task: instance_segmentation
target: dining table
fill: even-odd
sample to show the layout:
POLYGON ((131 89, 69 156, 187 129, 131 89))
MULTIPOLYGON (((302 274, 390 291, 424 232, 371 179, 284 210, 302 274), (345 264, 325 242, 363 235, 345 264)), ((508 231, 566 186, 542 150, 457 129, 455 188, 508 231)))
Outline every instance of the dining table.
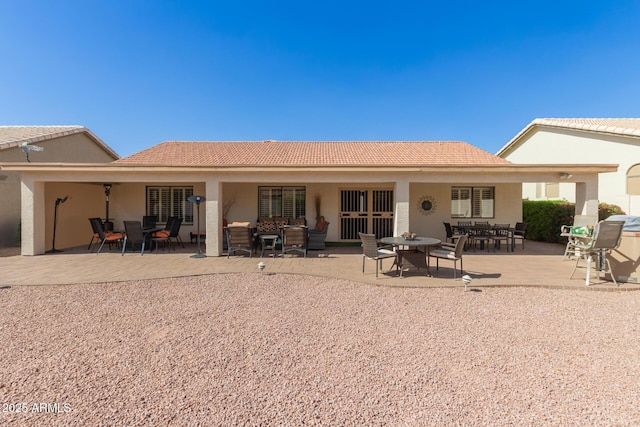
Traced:
POLYGON ((429 266, 428 253, 430 246, 437 246, 443 243, 439 239, 427 237, 422 237, 406 238, 402 236, 396 236, 394 237, 385 237, 379 240, 382 244, 394 246, 398 255, 398 264, 400 271, 400 278, 403 278, 403 269, 406 268, 426 269, 426 276, 431 277, 429 266))
MULTIPOLYGON (((453 233, 459 235, 464 234, 468 235, 471 241, 477 235, 483 231, 488 231, 487 245, 489 240, 492 240, 490 235, 495 234, 496 229, 501 227, 496 224, 489 224, 457 225, 451 225, 453 233)), ((514 252, 515 248, 515 228, 510 226, 507 229, 506 250, 509 251, 514 252)), ((483 242, 480 249, 484 249, 482 245, 486 242, 483 242)))

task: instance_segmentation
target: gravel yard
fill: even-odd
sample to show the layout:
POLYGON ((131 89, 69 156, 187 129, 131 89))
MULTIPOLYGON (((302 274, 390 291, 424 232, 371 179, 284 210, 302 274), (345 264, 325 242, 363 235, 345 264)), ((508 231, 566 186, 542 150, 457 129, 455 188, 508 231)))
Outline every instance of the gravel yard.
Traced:
POLYGON ((429 425, 590 425, 623 426, 640 425, 640 292, 597 292, 524 288, 485 288, 464 292, 460 289, 406 289, 379 287, 326 278, 260 273, 220 275, 88 285, 15 287, 0 289, 0 396, 2 425, 429 425))

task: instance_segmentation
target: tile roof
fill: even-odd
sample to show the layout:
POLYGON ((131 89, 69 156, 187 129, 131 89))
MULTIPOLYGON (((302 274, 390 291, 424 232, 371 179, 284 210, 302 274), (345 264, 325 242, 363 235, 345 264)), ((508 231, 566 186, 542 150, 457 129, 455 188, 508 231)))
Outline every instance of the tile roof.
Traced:
POLYGON ((106 151, 116 160, 121 157, 116 153, 105 143, 88 129, 82 126, 74 125, 69 126, 0 126, 0 150, 19 146, 25 143, 30 144, 80 133, 85 133, 106 151))
POLYGON ((439 141, 393 142, 334 141, 330 142, 310 141, 270 141, 241 142, 237 141, 221 142, 193 142, 181 141, 165 142, 119 160, 114 164, 164 165, 183 166, 187 165, 200 166, 399 166, 422 165, 481 165, 510 164, 510 162, 464 142, 439 141))
POLYGON ((532 125, 569 128, 624 135, 640 136, 640 118, 541 118, 533 120, 532 125))
POLYGON ((13 146, 17 143, 21 143, 25 142, 30 143, 37 142, 62 136, 70 135, 81 132, 84 128, 81 126, 0 126, 0 146, 13 146))
POLYGON ((498 151, 497 155, 501 156, 518 142, 522 136, 529 132, 533 127, 549 127, 567 129, 582 130, 591 132, 611 134, 623 136, 640 137, 640 118, 537 118, 523 129, 498 151))

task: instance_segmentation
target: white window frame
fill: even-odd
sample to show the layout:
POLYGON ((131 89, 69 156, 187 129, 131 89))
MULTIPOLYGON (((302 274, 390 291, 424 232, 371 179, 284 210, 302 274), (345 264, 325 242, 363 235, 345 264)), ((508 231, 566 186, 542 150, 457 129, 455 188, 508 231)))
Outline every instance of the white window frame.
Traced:
POLYGON ((168 216, 177 216, 183 219, 183 224, 193 224, 194 220, 193 213, 193 204, 186 199, 193 195, 193 186, 146 186, 146 215, 157 215, 158 219, 158 223, 166 223, 168 216))
POLYGON ((451 188, 451 218, 495 218, 495 187, 485 186, 480 187, 464 186, 451 188))
POLYGON ((306 187, 302 186, 258 186, 258 217, 274 217, 297 218, 305 218, 306 212, 306 187))

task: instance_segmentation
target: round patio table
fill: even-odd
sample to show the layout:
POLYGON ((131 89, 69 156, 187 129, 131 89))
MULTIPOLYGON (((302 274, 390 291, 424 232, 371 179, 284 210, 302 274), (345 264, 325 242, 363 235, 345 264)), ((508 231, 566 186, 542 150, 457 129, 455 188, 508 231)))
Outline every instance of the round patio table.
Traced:
POLYGON ((440 245, 442 240, 426 237, 417 237, 413 239, 406 239, 400 236, 394 237, 387 237, 380 239, 380 242, 387 245, 392 245, 395 247, 409 247, 409 250, 397 249, 398 257, 398 263, 400 270, 400 276, 402 279, 403 269, 406 265, 407 268, 413 267, 419 269, 419 270, 423 268, 427 270, 427 276, 431 276, 429 268, 428 251, 428 247, 440 245), (420 247, 425 248, 425 253, 417 249, 420 247))

